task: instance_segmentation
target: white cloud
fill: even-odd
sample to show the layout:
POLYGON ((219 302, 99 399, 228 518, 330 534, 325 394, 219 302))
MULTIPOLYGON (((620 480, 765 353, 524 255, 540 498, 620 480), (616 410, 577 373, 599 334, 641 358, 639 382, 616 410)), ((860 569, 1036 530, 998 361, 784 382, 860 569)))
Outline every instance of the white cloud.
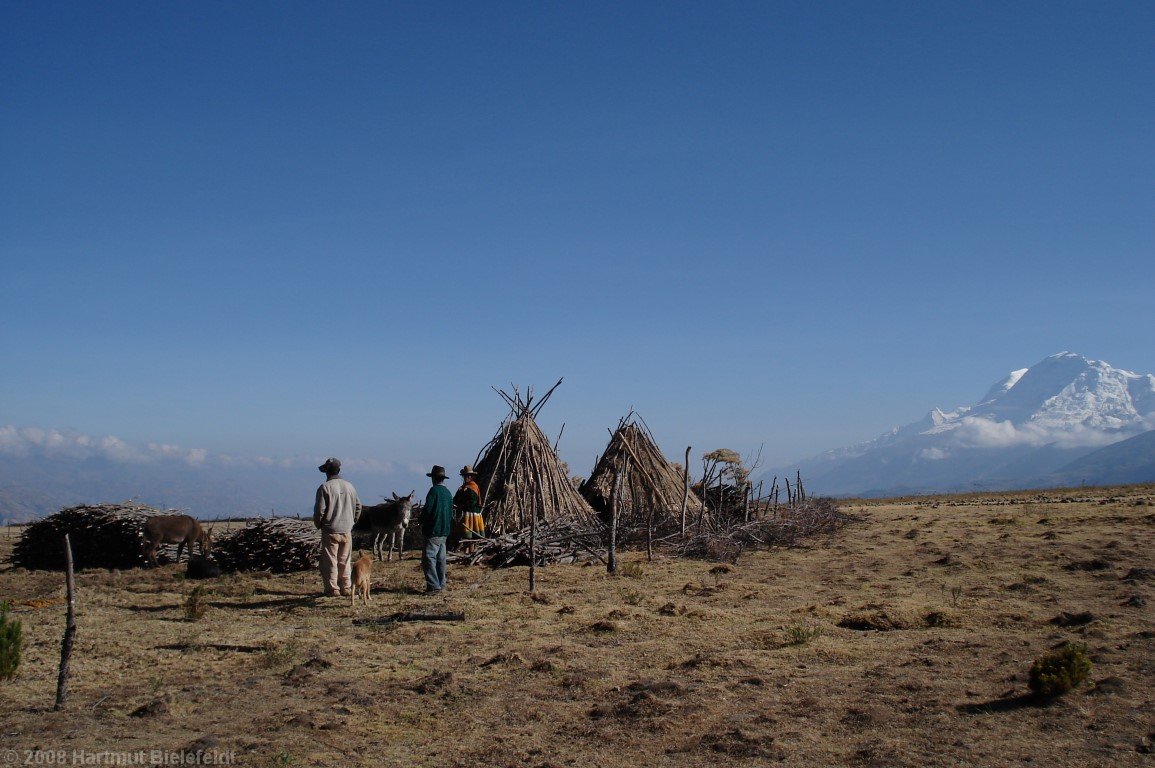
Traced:
MULTIPOLYGON (((313 471, 324 460, 323 456, 298 456, 282 457, 258 456, 247 457, 221 453, 213 453, 203 448, 186 448, 174 443, 152 442, 142 445, 133 444, 115 436, 92 436, 69 430, 46 429, 34 426, 22 427, 3 424, 0 428, 0 455, 23 457, 68 458, 73 459, 101 458, 123 464, 182 463, 191 467, 232 467, 313 471)), ((342 460, 346 474, 367 475, 387 475, 402 472, 409 468, 391 460, 351 457, 342 460)))
POLYGON ((950 453, 938 447, 931 447, 920 451, 917 458, 930 461, 942 460, 950 457, 950 453))
POLYGON ((981 417, 964 417, 957 428, 950 433, 952 443, 968 448, 1003 448, 1021 446, 1035 447, 1052 444, 1062 448, 1077 447, 1095 447, 1108 445, 1134 434, 1104 431, 1079 424, 1051 427, 1030 423, 1017 426, 1009 421, 998 421, 981 417))

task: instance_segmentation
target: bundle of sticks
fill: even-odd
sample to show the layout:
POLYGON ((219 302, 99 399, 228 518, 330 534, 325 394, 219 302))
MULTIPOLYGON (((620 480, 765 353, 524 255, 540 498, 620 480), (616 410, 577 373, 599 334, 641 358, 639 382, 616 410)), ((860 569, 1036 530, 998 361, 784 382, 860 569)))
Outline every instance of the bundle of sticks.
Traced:
MULTIPOLYGON (((537 565, 583 562, 591 560, 604 560, 604 533, 598 526, 563 520, 540 524, 536 532, 535 559, 537 565)), ((501 534, 475 543, 471 551, 449 553, 449 562, 472 565, 487 565, 494 568, 529 565, 530 561, 530 530, 523 530, 501 534)))
POLYGON ((811 498, 801 503, 781 517, 757 519, 724 527, 719 525, 706 526, 685 540, 677 549, 678 553, 687 556, 723 560, 734 560, 746 547, 795 546, 799 539, 816 534, 833 532, 854 519, 841 511, 833 500, 826 498, 811 498))
MULTIPOLYGON (((125 569, 144 566, 143 525, 149 517, 162 514, 174 514, 172 510, 164 512, 142 504, 126 502, 117 504, 80 505, 66 508, 26 527, 13 549, 10 560, 17 567, 42 570, 63 570, 65 566, 64 536, 68 533, 75 568, 125 569)), ((176 560, 176 545, 164 545, 158 552, 158 559, 176 560)))
POLYGON ((218 542, 214 542, 213 555, 224 571, 250 571, 257 570, 283 573, 313 569, 317 567, 320 553, 320 534, 311 521, 292 518, 257 519, 218 542))
POLYGON ((583 523, 591 522, 597 518, 592 508, 578 493, 550 442, 534 420, 561 381, 536 401, 530 389, 523 396, 517 388, 512 395, 498 389, 498 393, 511 409, 495 436, 481 451, 475 463, 478 482, 482 490, 482 505, 488 531, 498 534, 516 532, 529 527, 535 516, 539 523, 567 520, 583 523))

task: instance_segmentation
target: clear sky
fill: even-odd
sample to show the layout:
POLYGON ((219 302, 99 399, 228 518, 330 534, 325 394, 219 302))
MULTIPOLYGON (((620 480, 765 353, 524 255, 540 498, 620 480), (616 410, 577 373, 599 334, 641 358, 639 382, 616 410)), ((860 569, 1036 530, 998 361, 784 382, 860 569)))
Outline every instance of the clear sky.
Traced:
POLYGON ((1155 2, 965 2, 64 2, 0 0, 0 425, 35 426, 241 456, 351 456, 414 466, 471 462, 506 411, 490 386, 563 384, 540 419, 574 469, 585 474, 616 421, 633 405, 671 455, 727 447, 780 463, 874 437, 931 409, 972 403, 1004 374, 1066 349, 1144 374, 1155 369, 1155 2))

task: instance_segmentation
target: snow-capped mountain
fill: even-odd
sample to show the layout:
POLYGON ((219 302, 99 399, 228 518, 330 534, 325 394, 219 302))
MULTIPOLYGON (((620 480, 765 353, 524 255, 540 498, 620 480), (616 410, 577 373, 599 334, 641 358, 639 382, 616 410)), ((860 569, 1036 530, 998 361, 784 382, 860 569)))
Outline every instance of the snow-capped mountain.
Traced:
POLYGON ((1014 371, 994 384, 978 403, 948 411, 934 409, 920 421, 893 430, 872 441, 824 453, 799 464, 813 492, 836 494, 872 494, 1019 487, 1040 479, 1090 452, 1155 428, 1155 377, 1113 368, 1109 364, 1066 352, 1046 358, 1032 367, 1014 371))

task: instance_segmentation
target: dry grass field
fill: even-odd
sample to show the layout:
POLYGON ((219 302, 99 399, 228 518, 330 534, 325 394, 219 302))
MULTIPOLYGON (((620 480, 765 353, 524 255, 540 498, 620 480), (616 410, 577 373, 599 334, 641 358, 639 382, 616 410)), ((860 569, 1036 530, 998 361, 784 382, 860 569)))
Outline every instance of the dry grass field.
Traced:
MULTIPOLYGON (((541 568, 536 595, 527 594, 527 569, 451 568, 448 596, 425 598, 416 556, 375 566, 373 603, 352 609, 345 600, 320 598, 317 575, 243 574, 210 581, 207 610, 199 621, 186 618, 184 606, 193 587, 176 566, 125 572, 88 571, 77 575, 79 633, 72 662, 71 696, 63 712, 52 711, 65 610, 63 574, 0 568, 0 597, 12 599, 26 639, 24 661, 16 680, 0 683, 0 747, 5 759, 51 764, 46 754, 72 755, 108 751, 208 749, 235 753, 235 765, 569 766, 704 765, 863 766, 1155 766, 1155 486, 845 503, 856 522, 798 548, 747 552, 733 565, 626 553, 621 574, 609 578, 601 565, 541 568), (1026 697, 1031 660, 1068 639, 1086 644, 1094 664, 1090 684, 1048 703, 1026 697), (402 612, 464 611, 465 621, 353 624, 402 612)), ((0 531, 0 557, 6 557, 14 539, 0 531)))

